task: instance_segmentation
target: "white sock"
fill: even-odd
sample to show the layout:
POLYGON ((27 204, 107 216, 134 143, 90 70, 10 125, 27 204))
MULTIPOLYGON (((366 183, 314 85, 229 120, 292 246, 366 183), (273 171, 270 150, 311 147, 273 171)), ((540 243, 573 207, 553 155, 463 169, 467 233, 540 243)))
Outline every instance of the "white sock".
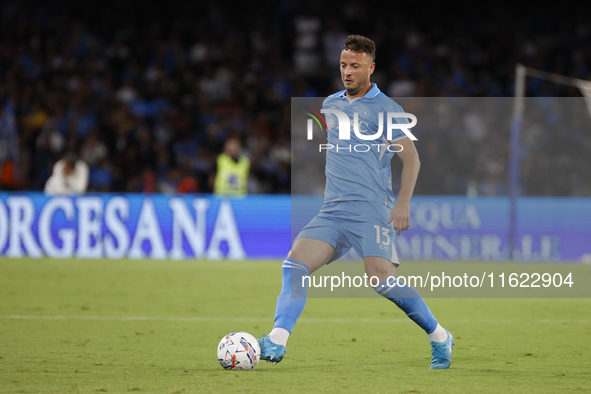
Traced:
POLYGON ((448 339, 447 338, 447 334, 446 330, 442 327, 438 323, 436 328, 432 333, 428 334, 429 339, 434 342, 443 342, 448 339))
POLYGON ((281 345, 286 346, 287 341, 290 334, 286 329, 280 328, 273 328, 270 334, 270 339, 273 343, 281 345))

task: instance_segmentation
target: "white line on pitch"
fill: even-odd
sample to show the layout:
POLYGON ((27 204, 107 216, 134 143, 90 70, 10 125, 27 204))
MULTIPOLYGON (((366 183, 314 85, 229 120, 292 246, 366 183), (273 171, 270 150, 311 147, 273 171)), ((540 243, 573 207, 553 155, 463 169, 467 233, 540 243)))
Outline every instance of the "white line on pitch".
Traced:
MULTIPOLYGON (((171 317, 129 316, 94 316, 72 315, 0 315, 0 319, 9 320, 93 320, 116 321, 170 321, 199 322, 271 322, 272 318, 224 317, 171 317)), ((499 319, 454 319, 445 321, 449 323, 521 323, 525 322, 559 324, 563 323, 580 324, 591 324, 591 320, 555 319, 537 319, 527 320, 499 319)), ((298 322, 325 323, 353 323, 357 322, 366 323, 409 323, 410 319, 384 319, 362 318, 300 318, 298 322)))

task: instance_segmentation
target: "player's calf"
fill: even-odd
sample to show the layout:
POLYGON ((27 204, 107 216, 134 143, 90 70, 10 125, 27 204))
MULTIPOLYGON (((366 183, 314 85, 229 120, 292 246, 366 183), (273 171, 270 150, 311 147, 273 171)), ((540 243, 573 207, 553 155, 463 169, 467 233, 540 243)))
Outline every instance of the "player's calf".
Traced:
POLYGON ((417 290, 408 284, 400 285, 394 281, 387 280, 380 283, 374 289, 381 295, 394 303, 407 314, 407 316, 423 329, 427 334, 431 342, 432 348, 432 358, 431 369, 443 369, 448 368, 451 363, 451 351, 454 343, 453 336, 439 324, 417 290))

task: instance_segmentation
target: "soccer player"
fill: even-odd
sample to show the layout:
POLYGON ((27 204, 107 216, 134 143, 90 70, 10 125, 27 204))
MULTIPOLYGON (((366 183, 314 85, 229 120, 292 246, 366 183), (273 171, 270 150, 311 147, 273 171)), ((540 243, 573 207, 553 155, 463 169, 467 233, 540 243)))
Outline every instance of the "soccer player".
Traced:
MULTIPOLYGON (((395 276, 399 264, 394 243, 395 229, 398 235, 410 227, 410 203, 420 166, 419 157, 412 140, 400 129, 396 129, 389 142, 384 134, 382 150, 374 149, 367 152, 357 152, 346 147, 358 143, 367 143, 351 131, 351 140, 338 140, 339 129, 336 115, 328 114, 328 144, 335 146, 341 144, 342 150, 327 149, 324 204, 319 213, 299 234, 282 266, 282 289, 277 299, 274 326, 270 334, 258 340, 261 350, 261 359, 276 363, 283 359, 288 338, 305 306, 309 280, 301 280, 321 267, 342 257, 352 246, 363 259, 368 277, 376 276, 380 282, 374 289, 381 295, 391 301, 428 334, 432 348, 431 369, 449 369, 454 341, 452 335, 439 324, 416 289, 408 285, 397 285, 387 278, 395 276), (390 162, 394 155, 396 150, 403 164, 400 188, 396 202, 393 194, 390 162), (386 149, 394 141, 397 145, 396 149, 386 149)), ((369 79, 375 68, 375 43, 368 38, 353 34, 345 40, 340 57, 341 78, 345 89, 330 96, 323 103, 323 109, 336 109, 345 112, 352 121, 357 111, 359 120, 363 118, 365 130, 359 122, 359 131, 364 134, 377 134, 378 112, 404 112, 400 106, 380 91, 369 79)))

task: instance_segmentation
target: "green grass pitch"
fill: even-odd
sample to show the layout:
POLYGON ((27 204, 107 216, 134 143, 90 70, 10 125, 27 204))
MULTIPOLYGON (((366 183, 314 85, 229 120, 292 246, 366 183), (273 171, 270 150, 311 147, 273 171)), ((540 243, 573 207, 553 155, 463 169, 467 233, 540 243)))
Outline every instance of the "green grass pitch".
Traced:
POLYGON ((429 370, 430 346, 425 334, 391 303, 382 299, 309 299, 306 308, 289 341, 285 360, 276 365, 261 363, 252 371, 225 371, 216 360, 216 347, 222 336, 231 331, 242 330, 258 336, 271 329, 276 297, 280 290, 281 262, 176 261, 11 259, 1 258, 0 263, 0 392, 17 393, 48 392, 149 392, 174 393, 207 392, 448 392, 455 393, 478 392, 563 392, 591 390, 591 299, 427 299, 428 304, 440 321, 456 338, 452 368, 440 371, 429 370))

